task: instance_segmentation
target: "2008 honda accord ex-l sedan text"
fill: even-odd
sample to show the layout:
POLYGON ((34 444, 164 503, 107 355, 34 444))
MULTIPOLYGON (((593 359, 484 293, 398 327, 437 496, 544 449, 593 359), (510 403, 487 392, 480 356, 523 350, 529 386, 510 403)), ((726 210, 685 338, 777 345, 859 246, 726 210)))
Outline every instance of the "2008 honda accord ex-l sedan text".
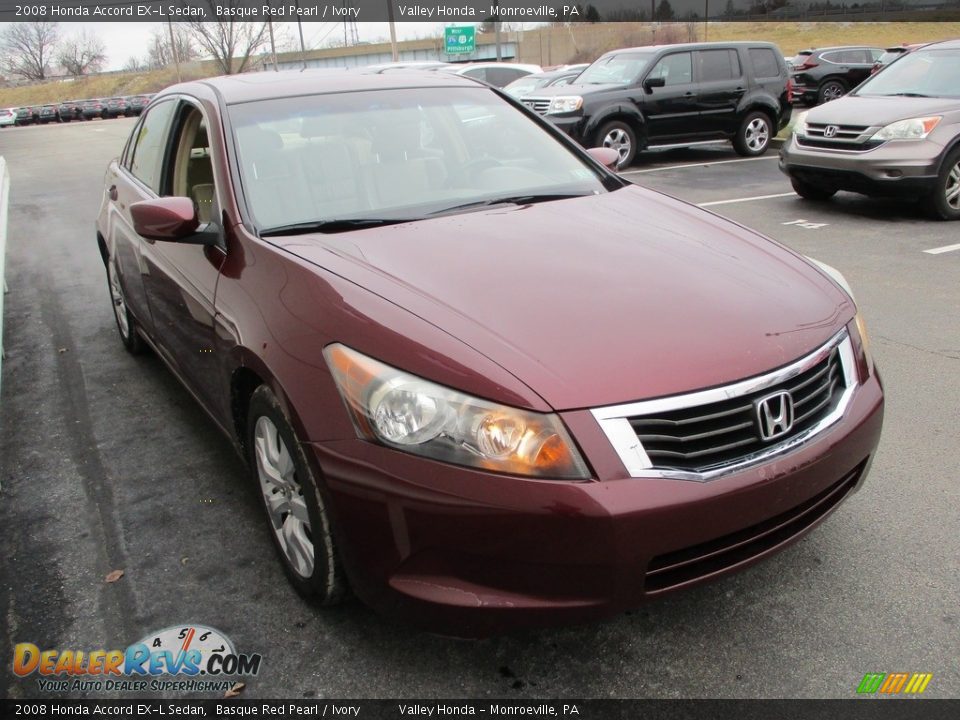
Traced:
POLYGON ((252 74, 176 85, 156 97, 140 118, 121 156, 107 170, 97 235, 122 343, 132 352, 152 347, 247 458, 281 562, 297 591, 329 604, 351 590, 371 607, 458 636, 599 617, 746 566, 801 538, 862 484, 880 436, 884 396, 860 317, 843 276, 744 228, 672 198, 627 183, 605 168, 617 160, 608 149, 583 150, 546 123, 491 87, 447 73, 314 72, 252 74))

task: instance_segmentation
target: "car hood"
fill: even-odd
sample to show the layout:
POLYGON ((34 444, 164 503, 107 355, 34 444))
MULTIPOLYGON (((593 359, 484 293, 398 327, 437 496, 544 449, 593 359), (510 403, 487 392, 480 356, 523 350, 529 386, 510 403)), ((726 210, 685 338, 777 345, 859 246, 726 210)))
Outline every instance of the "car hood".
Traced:
POLYGON ((737 225, 659 193, 632 186, 597 196, 494 209, 340 234, 270 238, 272 242, 395 303, 454 336, 506 369, 558 410, 601 406, 706 388, 759 374, 790 362, 828 341, 854 314, 853 302, 830 280, 796 254, 737 225))
POLYGON ((621 89, 628 85, 615 83, 597 84, 570 84, 557 87, 550 87, 540 88, 530 93, 530 96, 543 97, 547 97, 573 95, 585 95, 607 91, 621 89))
POLYGON ((916 117, 960 111, 960 100, 946 98, 879 97, 848 95, 810 110, 807 116, 807 122, 836 124, 863 125, 866 121, 872 126, 884 126, 896 121, 916 117))

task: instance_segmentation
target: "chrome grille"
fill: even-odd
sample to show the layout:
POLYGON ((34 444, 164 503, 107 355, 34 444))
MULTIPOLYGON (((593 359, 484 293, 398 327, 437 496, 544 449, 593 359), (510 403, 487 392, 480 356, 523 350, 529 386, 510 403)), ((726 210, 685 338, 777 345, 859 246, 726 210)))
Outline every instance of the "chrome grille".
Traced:
POLYGON ((701 472, 737 462, 747 456, 762 451, 772 444, 787 441, 815 425, 836 407, 846 387, 838 346, 834 346, 825 358, 787 381, 738 397, 708 404, 659 413, 627 418, 654 468, 695 472, 701 472), (779 391, 789 392, 793 400, 794 416, 793 425, 787 433, 770 442, 761 440, 758 426, 756 401, 779 391))
POLYGON ((849 140, 857 138, 868 130, 870 126, 850 125, 844 125, 824 123, 807 123, 807 134, 812 137, 822 138, 826 137, 824 133, 827 127, 837 127, 836 134, 832 136, 837 140, 849 140))
POLYGON ((524 98, 521 101, 525 106, 533 110, 540 115, 546 114, 550 104, 550 99, 524 98))
POLYGON ((796 139, 798 144, 805 147, 811 147, 830 150, 842 150, 854 152, 864 152, 879 147, 885 141, 870 139, 862 142, 858 141, 843 141, 820 139, 814 137, 798 135, 796 139))

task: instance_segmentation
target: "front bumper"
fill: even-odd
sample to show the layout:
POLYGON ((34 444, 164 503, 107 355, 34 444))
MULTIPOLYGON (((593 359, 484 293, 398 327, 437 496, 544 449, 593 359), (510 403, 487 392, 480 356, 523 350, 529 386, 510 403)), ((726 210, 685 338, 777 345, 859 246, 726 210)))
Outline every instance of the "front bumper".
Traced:
POLYGON ((856 392, 842 420, 801 447, 770 462, 705 482, 651 478, 630 478, 589 410, 563 413, 564 420, 592 465, 596 479, 585 483, 527 480, 442 464, 356 439, 308 445, 330 493, 333 522, 350 583, 359 597, 381 612, 453 635, 484 635, 517 627, 586 621, 615 614, 658 596, 739 570, 787 546, 817 524, 862 483, 879 439, 883 410, 882 387, 875 372, 856 392))
POLYGON ((833 150, 802 145, 793 134, 781 149, 779 167, 785 174, 818 186, 851 191, 873 196, 902 197, 915 197, 932 191, 938 176, 943 148, 938 144, 927 141, 891 141, 865 152, 833 150))

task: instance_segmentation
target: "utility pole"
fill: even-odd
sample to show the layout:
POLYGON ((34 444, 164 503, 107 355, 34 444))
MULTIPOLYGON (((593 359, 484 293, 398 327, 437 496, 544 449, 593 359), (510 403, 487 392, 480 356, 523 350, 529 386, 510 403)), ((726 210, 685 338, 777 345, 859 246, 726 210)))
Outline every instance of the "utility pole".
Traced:
POLYGON ((394 62, 398 62, 398 50, 396 36, 393 1, 391 0, 386 0, 388 15, 392 61, 394 62))
POLYGON ((301 52, 301 62, 303 70, 307 69, 305 53, 305 47, 302 26, 302 22, 300 18, 300 0, 296 0, 296 5, 298 9, 297 21, 301 52))
POLYGON ((179 55, 172 28, 172 22, 168 17, 168 28, 172 55, 175 63, 178 83, 182 81, 180 65, 179 59, 179 55))
POLYGON ((271 51, 271 55, 274 68, 275 71, 279 71, 278 62, 276 53, 274 32, 272 23, 272 19, 268 19, 268 26, 270 41, 271 51))
POLYGON ((496 58, 497 62, 501 62, 502 60, 501 37, 499 14, 499 0, 495 0, 494 6, 496 14, 494 19, 496 50, 496 58))

